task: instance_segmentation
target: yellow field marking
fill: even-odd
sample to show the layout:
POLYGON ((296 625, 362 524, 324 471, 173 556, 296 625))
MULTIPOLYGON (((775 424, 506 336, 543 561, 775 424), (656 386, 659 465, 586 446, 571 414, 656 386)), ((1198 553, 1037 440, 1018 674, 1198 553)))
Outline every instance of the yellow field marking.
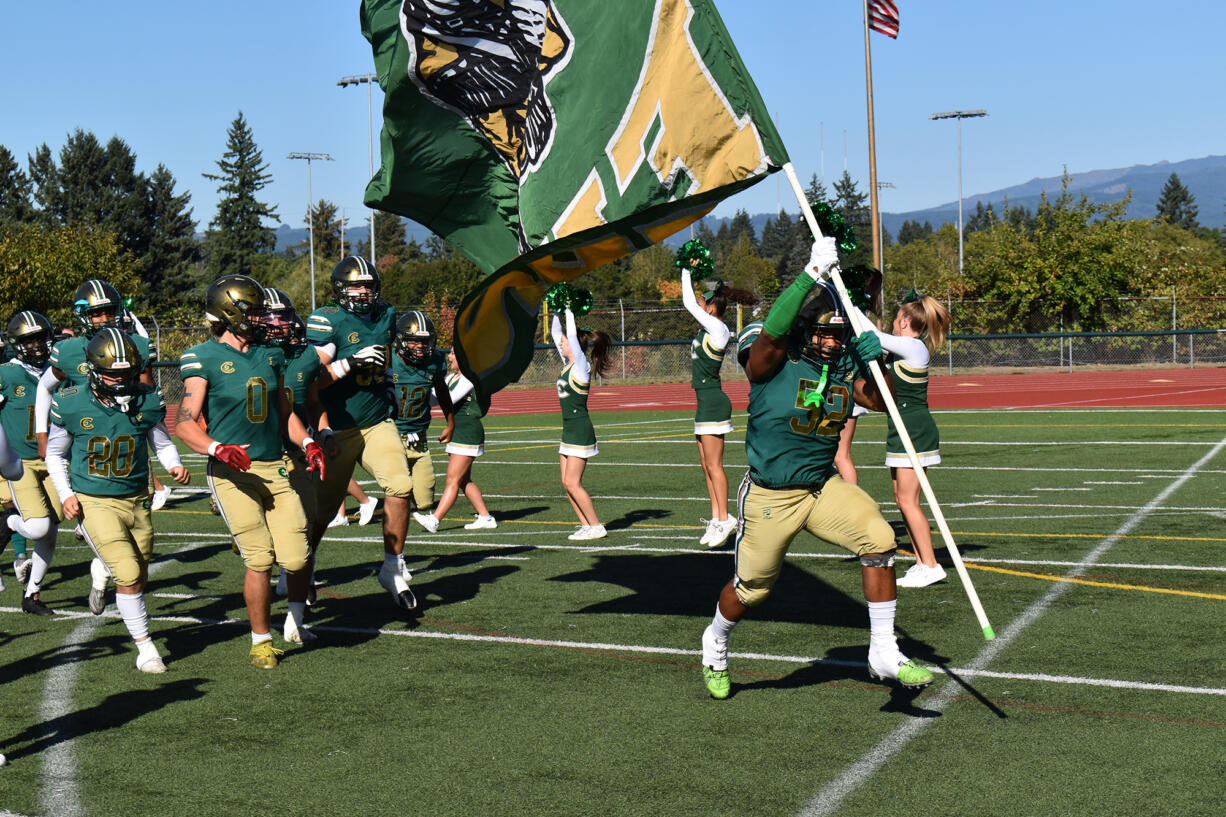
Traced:
POLYGON ((1128 584, 1054 576, 964 562, 966 568, 1015 576, 1049 581, 1125 590, 1173 595, 1218 600, 1226 600, 1226 595, 1132 585, 1128 584))

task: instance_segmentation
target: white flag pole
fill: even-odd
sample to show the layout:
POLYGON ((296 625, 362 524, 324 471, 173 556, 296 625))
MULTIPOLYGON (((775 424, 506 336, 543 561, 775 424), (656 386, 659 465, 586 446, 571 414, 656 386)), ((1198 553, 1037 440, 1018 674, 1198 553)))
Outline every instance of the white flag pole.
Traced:
MULTIPOLYGON (((976 592, 951 533, 915 450, 884 377, 879 361, 875 360, 869 362, 870 371, 884 400, 922 489, 980 626, 986 640, 994 639, 994 632, 976 592)), ((793 166, 789 161, 782 167, 797 198, 802 212, 814 236, 821 236, 821 232, 793 166)), ((854 332, 858 336, 870 328, 862 324, 858 311, 848 308, 852 303, 837 267, 830 271, 830 277, 851 319, 854 332)))

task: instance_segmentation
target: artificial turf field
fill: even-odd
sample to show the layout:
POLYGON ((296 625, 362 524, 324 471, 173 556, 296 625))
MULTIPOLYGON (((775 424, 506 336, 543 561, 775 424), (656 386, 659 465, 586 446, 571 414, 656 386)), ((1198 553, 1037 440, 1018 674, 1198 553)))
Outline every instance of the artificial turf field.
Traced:
MULTIPOLYGON (((143 676, 112 602, 103 618, 86 612, 89 551, 65 530, 42 597, 61 615, 49 620, 21 614, 8 553, 2 560, 8 587, 0 596, 0 747, 11 763, 0 771, 0 812, 28 815, 308 814, 789 815, 793 814, 1220 815, 1226 713, 1226 650, 1216 628, 1226 602, 1223 410, 938 411, 944 461, 930 477, 998 638, 985 642, 956 577, 930 588, 900 590, 898 633, 902 650, 938 673, 937 683, 917 695, 869 681, 864 663, 869 634, 856 561, 802 533, 773 595, 737 628, 730 643, 733 695, 723 702, 708 698, 698 672, 698 638, 732 569, 731 550, 709 551, 696 544, 709 509, 687 412, 601 412, 595 415, 601 450, 584 477, 610 536, 595 542, 568 542, 576 523, 558 482, 556 414, 487 417, 487 452, 472 472, 500 525, 496 531, 464 532, 471 507, 461 498, 436 535, 411 525, 408 549, 421 615, 402 615, 373 576, 381 554, 378 525, 331 529, 319 554, 320 602, 307 616, 322 640, 309 648, 291 648, 274 672, 250 668, 239 562, 204 493, 182 493, 154 515, 158 552, 146 596, 168 673, 143 676)), ((873 414, 860 421, 854 453, 865 488, 897 519, 883 460, 885 418, 873 414)), ((724 456, 733 492, 745 468, 742 412, 724 456)), ((189 457, 196 491, 202 490, 202 460, 189 457)), ((277 644, 285 606, 273 604, 277 644)))

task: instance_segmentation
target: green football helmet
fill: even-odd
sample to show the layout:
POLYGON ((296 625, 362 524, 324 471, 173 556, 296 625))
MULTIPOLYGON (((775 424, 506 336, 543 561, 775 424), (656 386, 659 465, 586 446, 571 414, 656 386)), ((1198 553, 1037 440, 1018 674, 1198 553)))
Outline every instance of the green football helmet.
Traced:
POLYGON ((80 285, 74 295, 72 309, 85 336, 90 336, 97 330, 108 327, 119 327, 125 310, 122 297, 116 288, 110 284, 99 279, 91 279, 80 285))
POLYGON ((426 363, 434 352, 437 338, 437 331, 433 322, 423 311, 411 310, 402 315, 397 322, 393 341, 395 350, 406 363, 413 366, 420 366, 426 363))
POLYGON ((851 334, 851 324, 842 306, 834 285, 825 281, 819 288, 817 295, 803 305, 792 327, 792 343, 799 351, 801 356, 818 366, 836 362, 842 355, 851 334), (836 335, 839 340, 839 346, 828 348, 813 340, 816 333, 836 335))
POLYGON ((53 343, 54 327, 46 317, 35 311, 22 311, 13 316, 9 322, 5 334, 5 340, 12 350, 14 356, 19 360, 36 369, 42 369, 49 361, 53 343))
POLYGON ((137 393, 143 361, 134 341, 128 334, 116 328, 108 327, 96 332, 86 347, 86 361, 90 388, 98 399, 124 405, 137 393))
POLYGON ((381 277, 373 265, 363 257, 350 255, 343 259, 332 269, 331 280, 334 299, 340 307, 352 313, 361 315, 370 314, 379 298, 381 289, 381 277), (349 292, 350 288, 360 285, 365 286, 368 291, 360 292, 349 292))
POLYGON ((287 294, 279 289, 265 287, 264 292, 265 297, 264 314, 261 321, 264 342, 285 349, 295 348, 306 344, 306 328, 287 294))
POLYGON ((265 295, 263 287, 247 275, 231 274, 219 278, 210 285, 205 295, 205 316, 211 323, 221 323, 236 336, 250 342, 259 343, 262 338, 262 321, 265 309, 265 295))

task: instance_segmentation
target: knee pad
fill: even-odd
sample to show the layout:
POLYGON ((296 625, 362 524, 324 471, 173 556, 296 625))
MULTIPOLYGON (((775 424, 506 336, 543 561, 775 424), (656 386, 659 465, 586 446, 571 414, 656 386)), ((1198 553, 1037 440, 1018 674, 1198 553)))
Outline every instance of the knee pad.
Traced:
POLYGON ((296 556, 280 562, 281 569, 289 573, 297 573, 305 570, 308 562, 308 554, 304 553, 300 556, 296 556))
POLYGON ((760 580, 756 580, 748 582, 743 581, 738 577, 734 586, 738 599, 747 607, 753 607, 763 602, 770 595, 773 585, 760 580))
POLYGON ((406 473, 403 475, 397 475, 388 480, 387 484, 380 486, 384 491, 386 497, 391 497, 407 499, 413 496, 413 485, 411 477, 406 473))
POLYGON ((142 582, 146 577, 146 572, 135 559, 126 559, 120 563, 110 568, 116 586, 129 587, 142 582))
POLYGON ((883 568, 888 568, 893 566, 895 562, 895 552, 892 550, 887 552, 860 556, 861 565, 866 567, 883 568))

